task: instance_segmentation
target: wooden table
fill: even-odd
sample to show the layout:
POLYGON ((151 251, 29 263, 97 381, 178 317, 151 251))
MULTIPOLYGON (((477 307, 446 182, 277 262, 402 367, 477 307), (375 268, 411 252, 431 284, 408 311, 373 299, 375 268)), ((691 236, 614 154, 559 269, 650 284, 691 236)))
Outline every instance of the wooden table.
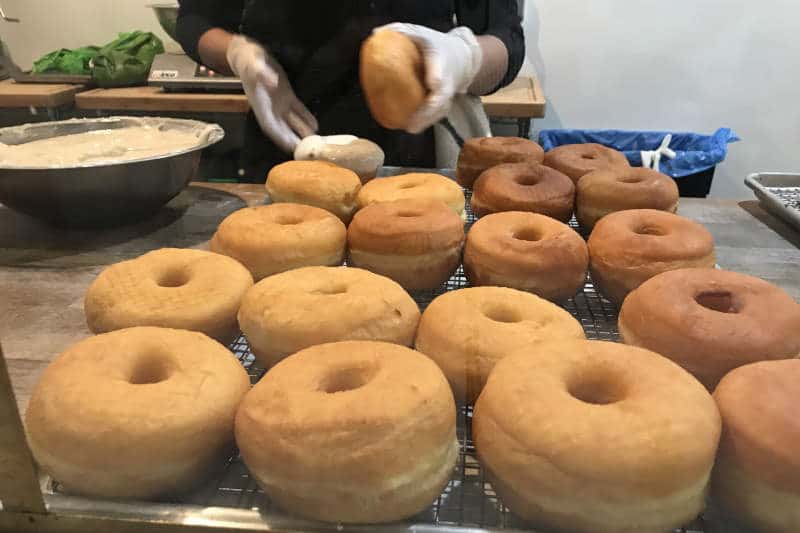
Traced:
POLYGON ((8 109, 19 108, 45 109, 51 119, 59 119, 57 111, 59 108, 72 107, 76 94, 85 89, 84 85, 58 84, 18 83, 8 79, 0 82, 0 108, 8 109))
MULTIPOLYGON (((265 194, 263 185, 195 183, 174 200, 154 218, 137 225, 107 231, 69 231, 50 228, 0 206, 0 304, 0 336, 20 408, 24 410, 33 387, 44 367, 61 351, 90 334, 86 326, 83 311, 83 296, 90 283, 105 266, 165 246, 204 248, 222 218, 241 207, 263 203, 265 194)), ((726 268, 761 277, 784 288, 796 299, 800 299, 800 234, 762 210, 755 201, 739 203, 734 201, 686 199, 681 202, 680 213, 704 224, 716 238, 719 264, 726 268)))

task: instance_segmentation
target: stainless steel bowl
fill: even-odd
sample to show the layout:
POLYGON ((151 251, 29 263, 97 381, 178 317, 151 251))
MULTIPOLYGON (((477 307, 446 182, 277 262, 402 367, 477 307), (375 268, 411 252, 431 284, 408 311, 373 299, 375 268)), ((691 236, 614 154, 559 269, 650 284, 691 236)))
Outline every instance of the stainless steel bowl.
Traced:
POLYGON ((146 124, 167 130, 180 129, 197 135, 197 145, 188 149, 154 157, 112 163, 102 162, 69 167, 0 167, 0 202, 15 210, 58 225, 83 226, 117 225, 142 219, 154 213, 186 187, 196 174, 203 149, 221 140, 225 136, 221 126, 192 120, 165 118, 111 117, 95 119, 77 119, 0 128, 0 142, 7 144, 20 144, 31 141, 103 129, 121 128, 146 124))
POLYGON ((171 3, 159 3, 147 4, 154 11, 158 21, 163 29, 173 40, 177 41, 176 30, 178 11, 178 5, 173 2, 171 3))

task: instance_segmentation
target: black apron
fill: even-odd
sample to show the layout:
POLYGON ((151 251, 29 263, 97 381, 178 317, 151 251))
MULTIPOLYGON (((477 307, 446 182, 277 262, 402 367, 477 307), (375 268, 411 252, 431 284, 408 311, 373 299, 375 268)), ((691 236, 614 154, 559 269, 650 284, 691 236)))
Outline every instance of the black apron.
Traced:
MULTIPOLYGON (((240 32, 263 44, 285 70, 296 93, 318 120, 320 135, 350 134, 369 139, 380 145, 386 154, 386 164, 415 167, 435 167, 435 142, 432 128, 418 135, 381 128, 370 115, 358 80, 358 59, 361 44, 376 27, 393 22, 406 22, 423 25, 439 31, 448 31, 454 27, 454 0, 336 0, 314 1, 290 0, 246 0, 240 32)), ((248 117, 243 158, 244 174, 253 181, 263 182, 270 167, 291 158, 291 154, 284 153, 264 136, 251 112, 248 117)))

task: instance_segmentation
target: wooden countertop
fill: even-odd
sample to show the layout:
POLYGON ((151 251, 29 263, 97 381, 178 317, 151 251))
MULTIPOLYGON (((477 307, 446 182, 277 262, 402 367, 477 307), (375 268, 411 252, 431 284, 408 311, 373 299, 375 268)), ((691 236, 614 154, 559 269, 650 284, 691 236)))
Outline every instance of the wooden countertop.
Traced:
POLYGON ((0 108, 15 108, 38 107, 50 108, 62 106, 71 106, 75 100, 75 95, 84 89, 84 85, 58 84, 18 83, 8 79, 0 82, 0 108))
MULTIPOLYGON (((144 86, 113 89, 95 89, 82 92, 75 97, 76 106, 80 109, 192 112, 220 112, 245 113, 250 109, 245 94, 225 93, 179 93, 165 92, 157 87, 144 86)), ((507 87, 493 94, 482 98, 488 116, 520 118, 540 118, 544 116, 546 103, 543 91, 537 79, 528 77, 520 77, 507 87)))
MULTIPOLYGON (((204 248, 222 218, 241 207, 263 203, 265 196, 264 185, 220 184, 194 183, 152 219, 136 225, 102 231, 74 231, 54 229, 0 206, 0 317, 0 335, 19 406, 24 410, 33 387, 45 366, 64 349, 90 334, 86 326, 83 310, 83 296, 90 283, 105 266, 164 246, 204 248)), ((796 274, 800 260, 800 235, 782 222, 763 211, 755 201, 738 203, 733 201, 685 199, 681 201, 680 213, 705 225, 715 237, 719 264, 726 268, 761 277, 784 288, 796 299, 800 299, 800 277, 796 274)))

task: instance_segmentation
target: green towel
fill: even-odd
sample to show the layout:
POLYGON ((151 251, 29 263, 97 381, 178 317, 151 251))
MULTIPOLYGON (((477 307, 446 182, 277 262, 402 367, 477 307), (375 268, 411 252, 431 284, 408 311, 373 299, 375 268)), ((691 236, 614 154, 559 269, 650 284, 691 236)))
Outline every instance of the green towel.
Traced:
POLYGON ((114 87, 141 84, 146 81, 153 59, 156 54, 165 52, 160 39, 150 32, 133 31, 119 34, 118 38, 102 47, 88 46, 73 50, 63 49, 48 53, 34 63, 33 73, 62 73, 91 75, 94 81, 101 87, 114 87))

